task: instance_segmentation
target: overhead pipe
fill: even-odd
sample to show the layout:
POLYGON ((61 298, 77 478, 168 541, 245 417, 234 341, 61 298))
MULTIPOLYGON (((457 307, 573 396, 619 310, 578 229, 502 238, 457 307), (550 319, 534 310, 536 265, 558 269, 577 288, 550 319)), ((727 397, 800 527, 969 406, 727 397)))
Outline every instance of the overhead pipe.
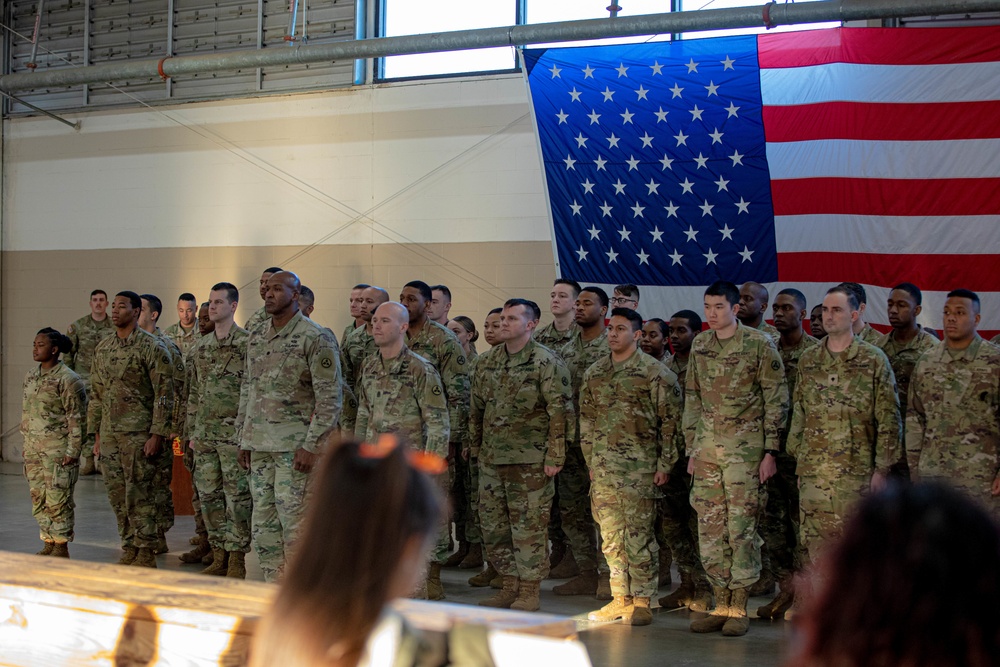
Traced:
POLYGON ((826 0, 818 2, 769 4, 761 6, 689 11, 624 17, 523 25, 405 36, 378 38, 299 46, 295 48, 245 50, 214 54, 169 57, 157 60, 111 62, 76 68, 56 68, 42 72, 25 72, 0 76, 0 90, 9 92, 97 83, 148 79, 159 76, 163 78, 237 70, 402 55, 619 37, 825 22, 1000 11, 1000 0, 826 0))

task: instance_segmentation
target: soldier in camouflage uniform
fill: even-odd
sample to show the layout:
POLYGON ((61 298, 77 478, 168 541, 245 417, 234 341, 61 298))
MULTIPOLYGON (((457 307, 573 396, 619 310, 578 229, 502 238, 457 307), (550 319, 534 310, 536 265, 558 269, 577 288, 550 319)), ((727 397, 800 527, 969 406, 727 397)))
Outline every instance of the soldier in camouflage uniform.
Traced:
POLYGON ((238 463, 239 452, 236 431, 241 386, 246 369, 248 333, 233 322, 239 299, 238 288, 224 281, 213 286, 210 294, 209 315, 214 326, 212 331, 202 337, 191 351, 188 360, 189 371, 184 440, 190 443, 195 455, 194 479, 201 505, 200 509, 213 559, 203 573, 245 579, 245 555, 250 549, 250 521, 252 506, 247 473, 238 463))
POLYGON ((641 331, 640 348, 646 354, 663 363, 670 357, 670 352, 667 346, 669 338, 669 323, 659 318, 651 318, 645 322, 641 331))
MULTIPOLYGON (((556 480, 562 524, 580 572, 576 577, 565 583, 554 587, 553 592, 558 595, 596 595, 599 600, 611 600, 610 575, 606 561, 598 549, 597 528, 590 505, 590 476, 580 445, 578 423, 572 423, 570 445, 567 450, 565 465, 556 480)), ((574 411, 577 415, 579 396, 584 373, 595 361, 610 354, 606 336, 605 318, 610 303, 607 295, 600 287, 584 287, 576 300, 576 322, 581 331, 558 351, 570 371, 573 391, 574 411)))
MULTIPOLYGON (((887 356, 892 367, 896 382, 901 415, 904 421, 904 435, 907 406, 907 396, 912 373, 918 359, 926 352, 937 347, 939 340, 916 322, 916 318, 922 310, 922 293, 913 283, 903 283, 893 288, 888 299, 888 319, 894 329, 881 337, 877 345, 887 356)), ((905 451, 901 451, 901 458, 890 468, 890 477, 909 479, 909 472, 905 455, 905 451)))
MULTIPOLYGON (((251 314, 246 321, 243 328, 252 334, 257 328, 269 326, 270 322, 270 317, 266 310, 266 304, 251 314)), ((278 267, 269 267, 263 271, 259 281, 259 292, 261 300, 266 300, 266 294, 268 282, 271 276, 284 270, 278 267)))
POLYGON ((859 316, 853 326, 854 335, 866 342, 877 347, 883 335, 865 322, 865 313, 867 306, 867 294, 863 285, 855 282, 843 282, 839 286, 845 287, 853 293, 857 299, 860 305, 859 316))
MULTIPOLYGON (((764 543, 762 554, 767 553, 766 563, 771 567, 765 574, 780 584, 779 594, 770 602, 758 608, 757 615, 761 618, 782 618, 794 601, 794 574, 798 568, 798 540, 800 507, 795 461, 786 451, 786 440, 783 436, 780 450, 776 457, 777 472, 767 483, 767 498, 759 530, 764 543)), ((800 359, 805 352, 820 342, 804 332, 803 323, 808 313, 806 298, 798 289, 789 288, 778 292, 773 305, 774 324, 780 335, 777 345, 782 361, 789 394, 794 395, 796 375, 800 359)), ((765 576, 764 558, 762 558, 762 580, 765 576)))
MULTIPOLYGON (((388 294, 382 287, 368 287, 362 290, 361 299, 362 317, 364 324, 354 329, 343 342, 341 349, 341 360, 342 372, 345 384, 356 397, 358 389, 358 383, 364 364, 377 350, 372 334, 371 320, 376 309, 382 304, 390 300, 388 294)), ((355 431, 354 419, 349 415, 343 415, 341 426, 346 437, 355 431)))
POLYGON ((590 620, 611 621, 624 618, 632 625, 648 625, 652 620, 650 602, 658 587, 658 547, 655 537, 655 507, 660 494, 658 488, 666 483, 671 469, 678 457, 674 430, 679 429, 682 406, 681 394, 676 375, 661 363, 637 349, 643 321, 640 315, 629 308, 614 308, 608 329, 609 356, 596 360, 583 376, 580 399, 580 440, 585 459, 592 476, 591 495, 594 514, 600 525, 604 553, 610 568, 613 602, 589 615, 590 620))
POLYGON ((901 430, 898 402, 892 370, 884 352, 853 335, 852 323, 859 317, 859 304, 853 291, 838 285, 828 291, 824 299, 824 327, 828 335, 821 343, 810 348, 800 357, 793 398, 793 413, 787 441, 787 453, 796 460, 799 479, 801 516, 800 533, 803 566, 815 562, 823 545, 839 534, 852 507, 871 486, 876 491, 883 485, 890 465, 898 459, 901 430))
POLYGON ((137 326, 143 302, 135 292, 123 291, 114 298, 111 317, 116 328, 115 335, 105 338, 97 346, 91 371, 92 397, 88 404, 88 431, 97 435, 95 454, 102 454, 108 497, 116 516, 123 552, 119 564, 156 567, 154 549, 157 545, 157 513, 153 485, 158 457, 162 449, 168 447, 174 396, 172 359, 163 343, 137 326))
MULTIPOLYGON (((337 431, 327 434, 327 438, 338 440, 343 437, 343 423, 351 425, 347 433, 353 433, 353 428, 357 415, 358 403, 353 389, 343 380, 343 367, 342 365, 341 382, 341 390, 343 394, 343 405, 337 431)), ((315 293, 307 286, 301 284, 300 289, 299 303, 300 311, 305 318, 312 319, 311 315, 315 309, 315 293)), ((343 352, 333 331, 328 327, 323 327, 337 343, 343 359, 343 352)))
POLYGON ((818 340, 820 340, 827 335, 822 325, 822 304, 818 304, 813 307, 810 313, 810 328, 811 334, 818 340))
POLYGON ((254 545, 266 582, 278 580, 293 547, 296 531, 302 515, 309 476, 327 443, 321 436, 337 424, 342 408, 342 397, 339 349, 333 336, 299 312, 297 300, 301 283, 295 274, 283 271, 273 274, 267 281, 265 306, 270 317, 268 325, 252 331, 248 340, 246 372, 241 386, 240 405, 236 423, 240 465, 250 471, 250 487, 253 504, 251 531, 254 545))
MULTIPOLYGON (((114 326, 111 319, 107 314, 108 301, 106 292, 96 289, 91 292, 90 299, 91 313, 78 319, 68 326, 67 335, 71 342, 71 349, 65 356, 64 362, 69 369, 77 373, 84 381, 88 394, 90 390, 89 385, 90 371, 96 346, 104 338, 114 333, 114 326)), ((93 452, 94 438, 93 434, 85 433, 79 475, 90 475, 98 472, 95 465, 93 452)))
POLYGON ((182 357, 186 357, 191 348, 196 344, 200 336, 197 320, 198 302, 194 295, 190 293, 182 293, 178 299, 177 308, 179 321, 166 329, 163 334, 172 341, 180 350, 182 357))
POLYGON ((698 514, 700 557, 715 591, 716 606, 711 616, 691 622, 692 632, 722 631, 726 636, 744 635, 750 627, 746 609, 749 587, 760 577, 760 538, 757 532, 758 518, 765 494, 762 486, 776 471, 775 455, 787 415, 788 399, 781 360, 773 341, 766 334, 744 326, 736 319, 741 295, 732 283, 718 281, 705 291, 705 316, 711 330, 700 335, 693 342, 685 384, 684 425, 689 471, 694 477, 690 503, 698 514))
POLYGON ((33 360, 40 364, 28 372, 24 380, 21 429, 24 440, 23 452, 25 472, 28 479, 32 503, 32 513, 39 525, 40 537, 45 545, 37 554, 69 558, 67 543, 74 538, 74 487, 78 476, 86 414, 86 393, 84 381, 59 359, 61 353, 68 352, 72 344, 68 337, 51 328, 40 330, 33 343, 33 360))
POLYGON ((356 329, 364 326, 368 322, 364 318, 366 308, 363 293, 370 285, 361 283, 354 286, 351 290, 349 297, 349 309, 352 320, 344 329, 342 336, 339 340, 342 344, 342 348, 350 334, 356 329))
MULTIPOLYGON (((659 599, 659 605, 670 610, 687 606, 691 611, 706 612, 712 607, 712 590, 701 561, 698 539, 698 520, 690 502, 691 481, 682 430, 677 429, 677 438, 678 457, 663 488, 664 498, 660 505, 660 525, 658 539, 662 550, 671 550, 682 582, 674 592, 659 599)), ((668 323, 669 339, 674 353, 666 357, 665 365, 677 376, 683 399, 685 382, 692 344, 702 328, 702 318, 692 310, 682 310, 672 315, 668 323)))
POLYGON ((778 330, 764 319, 770 299, 768 290, 762 284, 755 282, 747 282, 740 287, 740 309, 737 317, 744 326, 761 331, 769 336, 776 344, 779 336, 778 330))
POLYGON ((1000 350, 984 341, 976 331, 980 318, 980 300, 974 292, 962 289, 949 292, 944 308, 944 342, 924 354, 917 363, 911 376, 906 421, 906 454, 913 479, 944 481, 962 490, 989 510, 995 518, 1000 518, 1000 390, 1000 350))
POLYGON ((546 529, 554 487, 552 479, 564 464, 568 430, 575 424, 569 373, 562 361, 552 352, 531 339, 531 333, 537 326, 540 310, 533 301, 513 299, 505 303, 501 325, 501 337, 504 343, 483 354, 477 362, 473 383, 469 425, 470 456, 480 463, 480 515, 488 558, 503 577, 503 588, 480 605, 534 611, 539 607, 539 585, 547 572, 546 529))
MULTIPOLYGON (((404 342, 409 319, 407 310, 401 303, 390 302, 380 305, 372 318, 373 334, 379 353, 367 359, 358 387, 359 403, 356 436, 374 444, 382 433, 395 433, 412 448, 432 453, 443 458, 448 454, 450 429, 448 408, 439 374, 430 362, 410 350, 404 342)), ((415 596, 433 600, 443 600, 445 595, 440 576, 442 563, 448 558, 450 522, 443 515, 436 543, 431 553, 429 573, 415 596)), ((447 492, 447 475, 438 475, 436 480, 443 493, 447 492)))

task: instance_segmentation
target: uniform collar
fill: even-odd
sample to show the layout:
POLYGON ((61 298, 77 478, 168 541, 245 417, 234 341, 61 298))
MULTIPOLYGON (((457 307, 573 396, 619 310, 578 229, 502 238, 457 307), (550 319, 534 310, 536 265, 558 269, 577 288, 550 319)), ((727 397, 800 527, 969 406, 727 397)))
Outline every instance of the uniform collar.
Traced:
POLYGON ((829 350, 829 337, 824 337, 821 343, 826 353, 823 355, 824 363, 828 365, 841 359, 853 360, 859 354, 861 343, 860 334, 854 336, 850 345, 845 351, 835 353, 829 350))
POLYGON ((949 347, 947 347, 946 342, 942 342, 937 351, 940 359, 946 362, 965 360, 970 362, 976 359, 983 344, 983 340, 977 332, 969 346, 963 350, 959 351, 953 356, 949 347))

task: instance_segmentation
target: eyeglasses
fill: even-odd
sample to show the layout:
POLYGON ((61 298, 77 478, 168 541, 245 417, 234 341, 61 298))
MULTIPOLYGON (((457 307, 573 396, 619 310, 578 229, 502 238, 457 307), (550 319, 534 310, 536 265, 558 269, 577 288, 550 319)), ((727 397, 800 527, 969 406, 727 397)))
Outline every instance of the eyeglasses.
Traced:
POLYGON ((620 305, 628 303, 637 303, 637 300, 635 299, 623 297, 614 297, 610 299, 611 304, 620 305))
MULTIPOLYGON (((432 475, 442 474, 448 470, 448 465, 446 460, 439 456, 430 452, 418 451, 406 448, 405 455, 410 466, 419 471, 432 475)), ((392 434, 382 434, 374 444, 365 442, 359 445, 359 456, 363 458, 372 459, 384 458, 391 452, 400 445, 399 439, 392 434)))

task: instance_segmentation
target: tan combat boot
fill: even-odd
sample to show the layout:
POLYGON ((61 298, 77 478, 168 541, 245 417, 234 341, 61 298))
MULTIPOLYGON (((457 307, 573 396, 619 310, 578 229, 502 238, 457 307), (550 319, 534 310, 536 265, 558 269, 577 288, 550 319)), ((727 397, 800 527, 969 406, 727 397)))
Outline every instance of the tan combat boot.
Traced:
POLYGON ((643 626, 650 625, 652 621, 652 613, 650 607, 650 597, 634 597, 634 605, 632 613, 628 620, 631 626, 643 626))
POLYGON ((197 545, 191 550, 179 556, 179 560, 183 563, 188 564, 195 564, 203 562, 203 558, 207 555, 212 555, 212 550, 209 544, 207 537, 201 539, 197 545))
POLYGON ((570 579, 580 574, 581 572, 573 554, 571 549, 567 547, 561 547, 562 555, 558 560, 554 559, 557 554, 554 547, 552 563, 554 562, 547 577, 549 579, 570 579))
POLYGON ((165 538, 165 534, 162 530, 158 530, 158 534, 157 543, 153 549, 154 555, 159 555, 167 553, 169 549, 167 542, 165 538))
POLYGON ((681 582, 675 591, 659 599, 659 605, 666 609, 675 609, 687 607, 694 598, 695 592, 695 588, 694 583, 689 573, 685 572, 680 572, 681 582))
POLYGON ((470 547, 470 543, 460 539, 458 549, 443 562, 443 567, 450 568, 458 567, 468 554, 470 547))
POLYGON ((225 576, 231 578, 246 579, 245 553, 234 551, 228 553, 228 564, 225 576))
POLYGON ((729 608, 730 609, 729 618, 725 623, 722 629, 723 636, 742 636, 746 634, 749 629, 750 624, 747 612, 747 604, 749 596, 749 589, 745 588, 732 590, 729 608))
POLYGON ((228 569, 228 553, 222 547, 212 547, 213 560, 211 564, 200 572, 201 574, 219 576, 226 576, 228 569))
POLYGON ((503 585, 502 589, 489 598, 481 601, 477 604, 480 606, 509 609, 516 599, 518 599, 519 581, 517 577, 512 575, 502 575, 503 585))
POLYGON ((528 611, 537 611, 540 606, 540 580, 520 580, 519 587, 516 600, 508 607, 513 610, 528 611))
POLYGON ((671 586, 672 582, 671 568, 673 559, 670 549, 666 547, 661 547, 658 552, 659 571, 658 578, 658 587, 671 586))
POLYGON ((55 543, 51 541, 45 541, 43 547, 40 551, 36 552, 36 555, 46 556, 51 555, 55 547, 55 543))
POLYGON ((131 565, 135 560, 139 551, 136 547, 128 546, 123 547, 123 552, 118 564, 123 565, 131 565))
POLYGON ((588 613, 588 619, 592 621, 605 622, 610 622, 622 619, 628 619, 632 614, 634 602, 632 596, 617 596, 608 604, 598 610, 588 613))
POLYGON ((445 592, 441 580, 441 574, 442 564, 438 563, 430 563, 427 578, 427 583, 426 587, 428 600, 441 600, 445 599, 445 592))
POLYGON ((468 581, 469 585, 475 587, 489 587, 491 581, 499 575, 492 563, 487 563, 487 568, 478 574, 471 577, 468 581))
POLYGON ((713 602, 713 596, 712 589, 707 581, 703 578, 694 582, 695 590, 694 595, 688 606, 689 610, 696 612, 706 613, 712 608, 713 602))
POLYGON ((138 567, 157 568, 155 556, 152 548, 142 547, 144 548, 139 548, 135 559, 131 564, 138 567))
POLYGON ((790 579, 781 582, 779 592, 775 598, 770 602, 757 608, 757 618, 774 619, 780 619, 784 618, 786 613, 792 606, 794 602, 794 593, 793 586, 790 579))
POLYGON ((595 595, 598 585, 598 573, 596 569, 580 571, 578 575, 566 582, 552 588, 554 594, 562 596, 577 595, 595 595))
POLYGON ((714 589, 716 604, 715 609, 706 617, 693 620, 690 625, 690 631, 697 633, 707 633, 720 631, 729 619, 730 590, 728 588, 720 587, 714 589))
POLYGON ((52 551, 50 555, 53 557, 69 558, 68 543, 64 542, 59 543, 55 543, 52 551))
POLYGON ((599 574, 597 587, 595 596, 597 600, 602 601, 612 600, 613 598, 610 583, 610 572, 604 572, 599 574))
POLYGON ((88 457, 82 457, 79 473, 80 476, 86 476, 96 474, 97 472, 93 456, 88 457))
POLYGON ((459 569, 480 569, 483 564, 483 551, 481 543, 472 543, 470 545, 468 553, 458 565, 459 569))

